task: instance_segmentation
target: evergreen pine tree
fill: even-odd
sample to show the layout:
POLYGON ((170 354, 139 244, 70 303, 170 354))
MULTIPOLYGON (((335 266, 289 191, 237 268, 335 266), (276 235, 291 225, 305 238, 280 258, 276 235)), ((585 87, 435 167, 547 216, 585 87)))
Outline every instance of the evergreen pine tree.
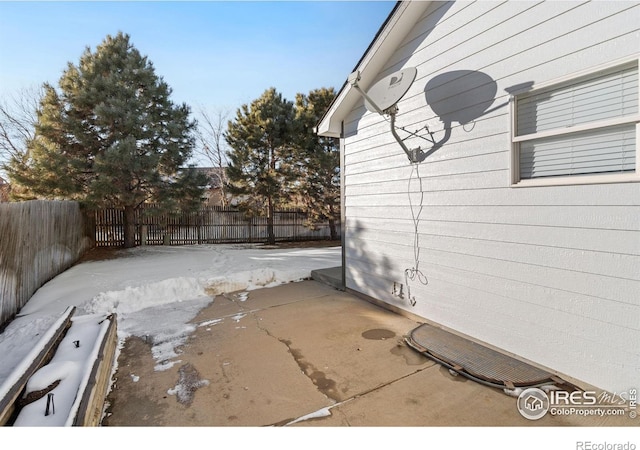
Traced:
POLYGON ((134 246, 135 211, 146 202, 156 202, 167 209, 182 205, 193 206, 199 202, 206 180, 185 167, 195 145, 194 131, 195 123, 189 119, 190 109, 186 104, 176 105, 170 100, 171 88, 156 74, 152 63, 133 46, 128 35, 119 32, 115 37, 109 36, 92 52, 88 47, 81 57, 78 65, 69 64, 59 81, 60 93, 52 85, 45 85, 45 93, 40 105, 34 139, 30 141, 26 154, 12 159, 8 167, 11 181, 19 186, 23 197, 74 199, 93 206, 106 205, 125 208, 125 248, 134 246))
POLYGON ((231 148, 227 170, 228 184, 226 191, 240 199, 239 206, 251 215, 263 215, 267 217, 267 242, 273 244, 275 240, 273 221, 275 208, 286 203, 290 195, 290 185, 294 178, 293 166, 295 154, 292 142, 294 138, 294 114, 293 103, 286 100, 274 88, 270 88, 249 105, 242 105, 237 111, 235 119, 229 122, 225 138, 231 148))
POLYGON ((338 139, 318 136, 315 132, 315 128, 335 97, 335 92, 333 88, 321 88, 310 91, 308 95, 297 94, 295 107, 296 117, 299 132, 298 143, 299 180, 297 191, 311 222, 328 221, 332 240, 338 238, 337 222, 340 217, 340 168, 338 139))

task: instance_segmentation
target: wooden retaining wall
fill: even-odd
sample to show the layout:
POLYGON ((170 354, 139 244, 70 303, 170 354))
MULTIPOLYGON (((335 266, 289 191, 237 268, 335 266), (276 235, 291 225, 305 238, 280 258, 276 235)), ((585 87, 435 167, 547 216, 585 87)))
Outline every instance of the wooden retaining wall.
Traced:
POLYGON ((63 338, 71 325, 71 319, 75 311, 76 307, 69 307, 62 313, 60 317, 43 336, 31 351, 25 358, 26 366, 19 365, 10 375, 6 381, 0 387, 0 426, 4 426, 13 419, 17 409, 17 405, 31 376, 50 361, 55 353, 59 343, 63 338))
POLYGON ((118 344, 117 329, 117 316, 113 314, 106 318, 106 330, 99 342, 95 342, 98 349, 96 357, 93 361, 92 367, 87 383, 79 394, 78 392, 79 406, 73 415, 69 417, 68 422, 73 426, 100 426, 105 406, 105 401, 112 382, 111 377, 116 359, 117 348, 118 344))
MULTIPOLYGON (((73 404, 65 420, 65 426, 100 426, 105 405, 105 400, 111 384, 111 376, 115 363, 118 343, 117 332, 117 316, 113 314, 106 317, 100 322, 101 331, 93 345, 94 350, 86 372, 81 375, 82 381, 78 387, 73 404)), ((73 317, 76 307, 69 307, 61 315, 25 358, 15 369, 4 383, 0 385, 0 426, 12 426, 20 413, 22 407, 30 401, 24 401, 25 389, 30 378, 43 367, 50 363, 64 339, 68 331, 73 325, 73 317)), ((44 392, 40 392, 34 401, 43 396, 44 392)))

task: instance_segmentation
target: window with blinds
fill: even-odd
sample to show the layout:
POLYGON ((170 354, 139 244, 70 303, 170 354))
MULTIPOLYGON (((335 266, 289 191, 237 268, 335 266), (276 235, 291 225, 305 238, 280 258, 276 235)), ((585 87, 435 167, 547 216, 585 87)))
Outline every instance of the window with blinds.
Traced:
POLYGON ((532 91, 515 97, 514 112, 515 116, 513 141, 516 154, 515 162, 517 167, 516 181, 528 179, 622 173, 636 173, 637 131, 639 119, 639 96, 638 61, 630 63, 549 87, 532 91))

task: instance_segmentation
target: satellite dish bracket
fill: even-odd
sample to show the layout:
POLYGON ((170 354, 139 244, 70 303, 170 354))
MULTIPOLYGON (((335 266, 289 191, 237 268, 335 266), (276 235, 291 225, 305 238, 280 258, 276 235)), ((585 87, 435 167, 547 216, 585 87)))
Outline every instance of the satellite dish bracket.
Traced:
POLYGON ((404 142, 397 133, 395 124, 395 120, 397 111, 397 106, 394 105, 393 107, 388 109, 387 112, 390 116, 391 120, 390 122, 392 134, 400 146, 401 146, 411 163, 418 163, 424 161, 426 155, 422 151, 420 147, 410 149, 406 146, 404 142))
POLYGON ((413 149, 409 149, 397 133, 395 123, 396 115, 398 110, 397 101, 390 106, 383 110, 376 103, 367 93, 362 90, 358 84, 360 78, 360 74, 357 70, 348 76, 348 80, 349 84, 360 93, 363 97, 376 112, 381 115, 389 115, 390 119, 391 133, 403 150, 411 163, 418 163, 424 161, 427 155, 418 147, 413 149))

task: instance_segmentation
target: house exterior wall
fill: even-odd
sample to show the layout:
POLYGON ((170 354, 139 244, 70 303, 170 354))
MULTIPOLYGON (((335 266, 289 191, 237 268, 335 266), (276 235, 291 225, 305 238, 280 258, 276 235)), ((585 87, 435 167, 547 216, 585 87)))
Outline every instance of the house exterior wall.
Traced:
MULTIPOLYGON (((442 145, 423 162, 412 166, 390 132, 389 123, 376 113, 367 112, 361 100, 343 122, 345 261, 346 287, 546 367, 572 379, 612 391, 625 391, 640 384, 640 182, 517 188, 511 185, 511 114, 508 94, 636 54, 640 49, 640 5, 636 2, 433 2, 379 74, 378 79, 410 65, 418 69, 417 79, 398 105, 397 125, 426 137, 425 124, 442 145), (408 279, 417 264, 424 279, 408 279), (407 288, 416 301, 412 305, 407 288)), ((422 138, 408 138, 406 146, 430 149, 433 145, 422 138)))

